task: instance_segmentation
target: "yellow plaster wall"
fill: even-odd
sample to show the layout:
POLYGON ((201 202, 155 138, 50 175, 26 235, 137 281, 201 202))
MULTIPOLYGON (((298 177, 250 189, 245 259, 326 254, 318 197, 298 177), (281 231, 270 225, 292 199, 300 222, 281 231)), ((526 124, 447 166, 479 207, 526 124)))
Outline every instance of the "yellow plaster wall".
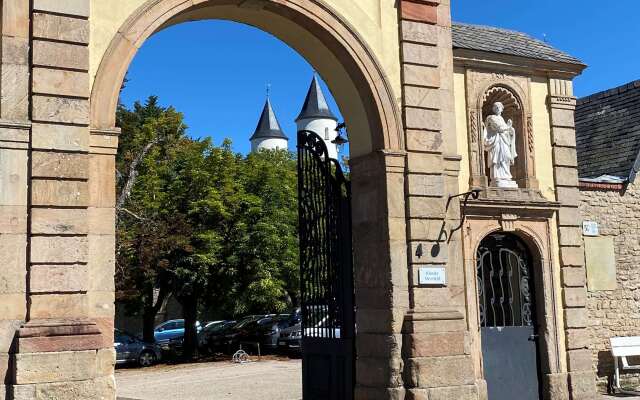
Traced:
POLYGON ((540 189, 542 193, 548 200, 555 201, 555 186, 553 174, 552 151, 551 142, 550 119, 547 103, 548 91, 548 78, 533 76, 531 80, 531 91, 532 113, 535 151, 535 167, 540 189))
MULTIPOLYGON (((395 6, 395 0, 360 0, 356 1, 334 0, 323 0, 325 4, 331 8, 344 20, 356 30, 376 56, 386 75, 398 100, 401 92, 398 35, 397 10, 395 6)), ((130 15, 148 0, 91 0, 91 11, 90 24, 91 28, 90 59, 90 75, 92 84, 100 62, 111 41, 118 30, 130 15)))
POLYGON ((466 92, 465 69, 457 66, 454 70, 454 95, 455 105, 456 127, 456 142, 458 151, 462 158, 460 166, 460 172, 458 181, 459 185, 459 193, 468 192, 470 172, 468 146, 468 132, 467 117, 466 92))

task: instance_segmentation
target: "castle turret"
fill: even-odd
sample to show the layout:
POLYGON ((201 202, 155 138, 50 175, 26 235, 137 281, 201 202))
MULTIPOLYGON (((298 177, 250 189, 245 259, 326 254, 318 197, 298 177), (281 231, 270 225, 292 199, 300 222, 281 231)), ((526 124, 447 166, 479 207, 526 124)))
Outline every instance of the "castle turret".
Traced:
POLYGON ((255 152, 262 149, 272 150, 279 149, 288 150, 288 138, 282 130, 274 112, 269 97, 267 99, 254 134, 250 138, 252 150, 250 151, 255 152))
POLYGON ((330 109, 316 75, 314 75, 305 101, 302 110, 296 120, 298 130, 306 130, 314 132, 323 138, 328 149, 329 157, 337 159, 338 155, 338 146, 332 142, 338 134, 336 130, 338 123, 337 119, 330 109))

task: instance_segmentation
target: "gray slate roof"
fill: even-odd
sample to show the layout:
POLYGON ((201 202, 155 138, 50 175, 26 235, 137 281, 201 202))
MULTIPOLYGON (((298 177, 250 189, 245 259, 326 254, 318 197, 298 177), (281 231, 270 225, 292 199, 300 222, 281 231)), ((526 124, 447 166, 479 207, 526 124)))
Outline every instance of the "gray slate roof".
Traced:
POLYGON ((604 175, 612 175, 633 181, 638 168, 637 162, 640 151, 640 79, 622 86, 588 96, 578 100, 575 114, 576 126, 576 145, 578 160, 579 178, 595 178, 604 175))
POLYGON ((314 75, 302 109, 298 117, 296 118, 296 122, 303 119, 322 118, 332 119, 337 121, 337 119, 330 109, 323 92, 320 86, 316 75, 314 75))
POLYGON ((264 107, 254 134, 251 136, 250 140, 262 138, 280 138, 288 140, 288 138, 283 132, 274 112, 269 98, 267 98, 264 107))
POLYGON ((584 65, 580 60, 526 34, 520 32, 487 26, 466 24, 467 23, 453 23, 452 27, 453 45, 453 49, 457 48, 490 52, 510 55, 555 62, 584 65))

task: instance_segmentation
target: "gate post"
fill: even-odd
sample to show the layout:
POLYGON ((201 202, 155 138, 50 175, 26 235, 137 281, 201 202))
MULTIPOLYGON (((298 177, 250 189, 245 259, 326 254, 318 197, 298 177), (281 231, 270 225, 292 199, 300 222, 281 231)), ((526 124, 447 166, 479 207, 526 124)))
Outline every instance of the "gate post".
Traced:
MULTIPOLYGON (((17 333, 12 392, 14 400, 36 398, 45 393, 48 398, 67 399, 100 397, 107 399, 116 397, 113 370, 115 355, 110 327, 102 332, 94 320, 96 308, 105 313, 113 313, 113 291, 111 285, 97 281, 96 276, 110 271, 108 265, 113 259, 113 247, 90 235, 96 225, 90 205, 113 191, 113 169, 104 164, 96 165, 90 157, 89 106, 89 0, 58 1, 46 0, 33 0, 31 12, 31 93, 30 97, 32 127, 30 140, 28 245, 26 285, 27 309, 26 321, 17 333), (111 292, 109 296, 94 296, 96 284, 111 292)), ((113 230, 112 221, 105 220, 109 225, 98 227, 102 230, 113 230)))
POLYGON ((456 144, 453 87, 453 64, 450 5, 448 0, 401 0, 399 13, 400 23, 401 59, 403 70, 403 106, 407 148, 406 189, 410 309, 406 316, 403 329, 404 382, 410 399, 456 399, 465 400, 486 398, 486 387, 474 363, 470 347, 469 322, 465 320, 466 303, 461 231, 451 232, 460 223, 460 206, 457 198, 449 200, 449 196, 459 194, 458 176, 461 158, 456 144), (421 268, 445 268, 446 284, 440 286, 419 284, 419 272, 421 268))

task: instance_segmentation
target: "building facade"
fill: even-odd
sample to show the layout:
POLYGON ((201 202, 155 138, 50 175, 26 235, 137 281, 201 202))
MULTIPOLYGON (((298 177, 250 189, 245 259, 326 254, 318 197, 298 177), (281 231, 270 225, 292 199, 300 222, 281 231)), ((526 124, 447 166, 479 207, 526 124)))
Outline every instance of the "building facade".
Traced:
POLYGON ((493 383, 504 371, 522 371, 528 393, 547 399, 590 399, 596 395, 590 342, 575 142, 572 80, 585 67, 580 61, 524 34, 492 28, 451 23, 449 0, 372 0, 353 2, 326 0, 6 0, 2 2, 0 133, 0 250, 0 373, 5 379, 0 395, 14 399, 113 399, 115 395, 113 372, 115 161, 119 131, 114 122, 121 82, 138 48, 156 31, 186 21, 219 17, 256 26, 283 40, 309 60, 330 87, 349 128, 357 337, 355 399, 491 399, 493 383), (513 353, 534 363, 501 370, 492 360, 507 356, 497 344, 511 340, 513 353))
MULTIPOLYGON (((580 186, 580 215, 587 228, 594 227, 583 231, 585 245, 588 292, 588 310, 590 325, 592 357, 600 388, 604 388, 613 373, 613 359, 610 353, 609 338, 621 336, 637 336, 640 324, 640 274, 637 269, 640 262, 640 237, 638 233, 638 222, 640 218, 640 189, 636 178, 640 148, 640 81, 636 81, 579 99, 576 112, 576 129, 580 186)), ((638 374, 623 374, 623 384, 638 385, 638 374)))

